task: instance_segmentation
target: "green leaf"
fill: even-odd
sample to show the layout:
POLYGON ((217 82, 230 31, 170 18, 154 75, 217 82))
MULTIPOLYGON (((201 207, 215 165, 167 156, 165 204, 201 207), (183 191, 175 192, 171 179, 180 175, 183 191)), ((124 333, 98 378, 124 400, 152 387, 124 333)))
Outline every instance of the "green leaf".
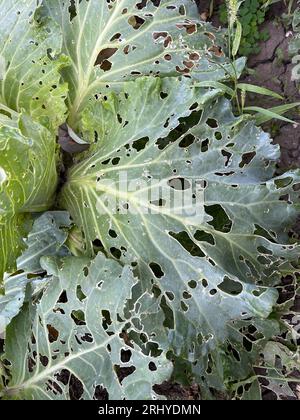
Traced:
POLYGON ((258 86, 246 83, 238 83, 237 86, 238 89, 248 92, 250 92, 258 94, 270 96, 282 100, 283 98, 282 96, 271 90, 258 86))
POLYGON ((64 39, 63 52, 71 58, 71 67, 63 71, 64 79, 69 85, 69 105, 70 113, 69 124, 75 130, 78 124, 78 116, 94 95, 105 92, 107 88, 115 90, 119 89, 125 80, 131 80, 143 75, 177 76, 181 74, 191 75, 197 80, 220 80, 228 77, 227 72, 231 65, 220 50, 224 43, 224 33, 219 33, 210 25, 200 21, 195 3, 190 0, 180 0, 173 6, 169 0, 161 0, 158 6, 149 1, 145 5, 138 0, 123 0, 111 3, 95 0, 74 2, 74 8, 70 10, 71 1, 44 0, 46 13, 54 18, 62 29, 64 39))
POLYGON ((23 215, 17 215, 6 217, 0 216, 0 300, 2 299, 2 295, 4 291, 2 286, 3 276, 6 271, 9 272, 14 270, 16 266, 16 259, 18 255, 20 255, 25 246, 23 239, 28 233, 29 227, 26 222, 29 219, 23 215))
POLYGON ((236 26, 236 30, 233 42, 232 50, 232 54, 234 58, 237 54, 239 50, 240 45, 243 31, 241 23, 237 19, 236 26))
POLYGON ((99 239, 106 253, 125 263, 137 262, 143 288, 150 290, 155 283, 172 314, 173 322, 169 335, 170 343, 176 353, 202 364, 210 355, 213 364, 218 362, 223 343, 231 337, 230 321, 251 318, 267 318, 277 298, 277 292, 268 286, 280 281, 282 271, 293 270, 289 262, 297 260, 299 248, 288 244, 287 228, 295 221, 297 211, 292 203, 297 198, 292 186, 299 181, 299 174, 292 172, 273 180, 274 162, 278 158, 279 148, 271 144, 269 136, 242 118, 233 118, 228 101, 223 100, 205 105, 209 93, 191 87, 188 82, 174 79, 140 79, 134 83, 126 83, 123 93, 93 101, 84 114, 82 130, 86 138, 95 139, 88 152, 78 157, 78 164, 71 169, 61 195, 60 205, 69 210, 75 223, 83 229, 88 253, 93 254, 93 241, 99 239), (289 203, 280 198, 289 194, 289 203))
MULTIPOLYGON (((2 396, 6 399, 70 399, 69 382, 71 375, 82 387, 81 398, 92 400, 97 386, 104 386, 112 399, 149 399, 157 397, 152 388, 153 384, 158 384, 169 378, 172 366, 163 353, 159 356, 146 355, 137 344, 128 341, 125 336, 132 331, 141 334, 143 330, 141 319, 145 305, 137 305, 129 312, 126 307, 136 281, 129 266, 122 268, 119 264, 100 255, 93 262, 83 258, 70 257, 60 261, 44 259, 43 265, 51 278, 47 289, 39 302, 26 304, 21 312, 12 322, 7 330, 5 359, 12 363, 9 371, 11 378, 7 386, 2 391, 2 396), (122 380, 118 375, 124 367, 132 373, 122 380), (84 320, 79 322, 77 314, 84 320), (59 299, 64 292, 65 299, 59 299)), ((144 333, 146 341, 151 343, 151 338, 144 333)))
MULTIPOLYGON (((26 286, 29 284, 35 285, 34 289, 35 293, 44 287, 48 280, 37 276, 38 273, 43 273, 43 269, 40 262, 41 257, 56 255, 62 257, 68 255, 69 252, 65 245, 68 236, 68 232, 66 228, 70 227, 70 219, 68 213, 64 212, 47 212, 36 219, 28 236, 23 242, 23 247, 27 247, 17 261, 16 267, 19 272, 6 278, 4 282, 4 296, 0 296, 0 312, 1 316, 0 333, 4 332, 6 327, 19 312, 25 300, 26 286)), ((15 234, 15 228, 13 238, 19 238, 15 234)), ((10 256, 15 254, 10 251, 10 256)), ((15 264, 14 260, 11 265, 15 264)))
POLYGON ((262 107, 253 106, 249 106, 244 108, 245 111, 251 111, 260 114, 257 118, 257 123, 261 122, 261 117, 263 117, 264 122, 274 119, 280 120, 288 123, 295 124, 295 121, 292 120, 281 115, 280 113, 274 112, 274 110, 261 108, 262 107))
POLYGON ((21 214, 46 210, 52 205, 57 183, 56 162, 57 157, 55 137, 45 128, 26 115, 20 115, 18 119, 3 118, 0 122, 0 225, 1 232, 0 246, 0 278, 2 282, 3 272, 13 270, 16 258, 20 253, 26 230, 22 225, 24 218, 21 214))
MULTIPOLYGON (((287 112, 300 106, 300 102, 294 102, 296 103, 286 104, 270 108, 268 110, 276 114, 276 116, 285 114, 287 112)), ((271 114, 265 115, 267 114, 263 115, 260 115, 256 117, 257 124, 260 125, 264 124, 265 123, 276 117, 269 115, 271 114)))
POLYGON ((61 52, 62 38, 58 25, 48 18, 41 19, 36 10, 42 0, 9 0, 0 0, 0 38, 1 42, 0 53, 1 68, 0 87, 0 102, 15 111, 20 112, 24 109, 37 121, 54 130, 65 120, 66 109, 65 100, 67 92, 67 84, 60 84, 59 70, 67 64, 68 60, 64 57, 55 57, 61 52))

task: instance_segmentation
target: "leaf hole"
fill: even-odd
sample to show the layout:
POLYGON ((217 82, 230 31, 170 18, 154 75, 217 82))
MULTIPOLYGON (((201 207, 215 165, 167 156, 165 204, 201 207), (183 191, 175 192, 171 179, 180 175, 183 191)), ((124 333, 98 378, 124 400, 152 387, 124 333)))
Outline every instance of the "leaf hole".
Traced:
POLYGON ((151 262, 149 265, 149 266, 151 270, 155 276, 155 277, 160 279, 161 278, 164 276, 164 272, 162 270, 161 266, 158 264, 154 262, 151 262))

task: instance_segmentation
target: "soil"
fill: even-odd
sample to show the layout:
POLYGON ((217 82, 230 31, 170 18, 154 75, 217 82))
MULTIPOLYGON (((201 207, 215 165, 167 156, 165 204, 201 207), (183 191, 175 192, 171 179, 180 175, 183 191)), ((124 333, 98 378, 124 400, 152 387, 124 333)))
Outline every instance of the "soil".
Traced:
MULTIPOLYGON (((249 96, 248 105, 258 105, 266 108, 279 105, 283 103, 290 103, 300 101, 299 87, 291 78, 293 66, 292 59, 289 55, 288 47, 290 39, 293 35, 290 28, 285 27, 280 18, 285 11, 284 5, 279 2, 272 7, 268 13, 266 22, 262 26, 262 30, 267 29, 270 34, 269 40, 261 43, 261 51, 258 55, 249 57, 247 66, 255 72, 245 77, 243 81, 271 89, 284 97, 284 101, 262 96, 249 96)), ((300 132, 297 124, 293 124, 276 121, 274 121, 265 127, 272 135, 275 143, 280 145, 281 151, 281 156, 278 164, 281 171, 300 167, 300 132)), ((295 111, 290 113, 290 117, 297 123, 300 123, 300 116, 299 112, 295 111)))

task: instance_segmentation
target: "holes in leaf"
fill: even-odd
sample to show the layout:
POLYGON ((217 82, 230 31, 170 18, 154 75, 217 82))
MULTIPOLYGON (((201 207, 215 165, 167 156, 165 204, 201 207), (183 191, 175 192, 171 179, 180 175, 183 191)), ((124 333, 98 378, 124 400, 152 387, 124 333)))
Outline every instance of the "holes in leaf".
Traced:
POLYGON ((172 41, 172 39, 170 35, 166 32, 153 32, 153 38, 156 43, 163 43, 165 48, 167 48, 170 44, 172 41))
POLYGON ((261 264, 266 265, 270 264, 271 260, 265 257, 260 255, 260 256, 257 257, 257 261, 261 264))
POLYGON ((49 360, 47 356, 38 355, 41 357, 39 357, 40 359, 40 363, 41 363, 43 367, 47 367, 47 366, 49 362, 49 360))
POLYGON ((167 119, 164 125, 164 128, 167 128, 169 125, 170 118, 167 118, 167 119))
POLYGON ((206 279, 202 279, 201 282, 203 287, 206 288, 208 285, 208 283, 206 279))
POLYGON ((110 251, 113 257, 119 260, 120 259, 122 255, 121 250, 114 247, 112 247, 111 246, 110 251))
POLYGON ((185 291, 184 291, 182 295, 185 300, 187 300, 191 298, 192 296, 189 292, 185 291))
POLYGON ((189 308, 187 304, 183 301, 181 301, 180 304, 181 308, 183 312, 187 312, 189 308))
POLYGON ((150 362, 148 366, 149 370, 152 371, 157 371, 157 367, 154 362, 150 362))
POLYGON ((223 137, 221 132, 218 131, 214 133, 214 135, 216 139, 216 140, 221 141, 223 137))
POLYGON ((59 303, 67 303, 68 301, 67 295, 66 291, 63 291, 60 296, 58 300, 59 303))
POLYGON ((169 291, 167 291, 166 294, 167 298, 171 301, 173 301, 175 297, 174 293, 173 293, 169 291))
MULTIPOLYGON (((163 325, 167 328, 172 329, 170 330, 174 329, 174 314, 172 309, 170 308, 169 303, 166 298, 164 294, 161 299, 161 307, 163 311, 165 317, 163 325)), ((173 296, 174 297, 173 293, 168 291, 168 293, 167 291, 169 297, 173 296)))
POLYGON ((96 250, 104 250, 103 244, 102 244, 101 240, 97 238, 97 240, 96 238, 93 242, 93 246, 95 249, 96 250))
POLYGON ((112 64, 109 60, 105 60, 101 63, 100 67, 102 70, 106 72, 107 71, 111 70, 112 66, 112 64))
POLYGON ((247 350, 245 351, 252 352, 253 345, 252 343, 247 337, 243 337, 243 347, 247 350))
POLYGON ((106 329, 107 331, 109 324, 110 326, 112 322, 111 319, 109 311, 105 310, 103 310, 101 311, 102 319, 102 325, 105 331, 106 329))
POLYGON ((134 366, 126 367, 121 367, 118 365, 114 365, 114 368, 117 373, 118 378, 120 383, 122 383, 124 379, 131 375, 131 374, 135 372, 136 368, 134 366))
POLYGON ((135 150, 139 152, 140 151, 144 149, 147 145, 149 141, 149 137, 146 137, 142 138, 133 142, 132 145, 132 146, 135 150))
POLYGON ((164 92, 160 92, 160 96, 162 100, 163 98, 163 100, 167 98, 168 97, 168 93, 164 92))
MULTIPOLYGON (((82 396, 83 392, 83 386, 80 380, 73 375, 71 375, 69 371, 65 369, 64 369, 59 373, 55 374, 56 380, 53 384, 53 385, 57 385, 57 381, 68 387, 70 398, 70 400, 80 400, 82 396)), ((62 393, 62 390, 59 392, 62 393)))
POLYGON ((255 278, 259 277, 259 275, 255 267, 252 262, 248 261, 250 260, 245 259, 244 261, 245 263, 248 267, 250 271, 250 272, 247 273, 247 276, 250 277, 251 277, 251 276, 255 278))
POLYGON ((121 157, 116 157, 112 159, 111 164, 114 166, 118 165, 121 159, 119 158, 121 157))
POLYGON ((81 342, 93 343, 94 341, 93 337, 91 333, 88 333, 84 334, 81 338, 81 342))
POLYGON ((193 144, 195 140, 195 137, 193 135, 189 134, 186 136, 180 141, 179 146, 179 147, 183 148, 187 148, 193 144))
POLYGON ((116 41, 121 39, 121 33, 117 33, 115 34, 111 37, 110 42, 116 41))
POLYGON ((194 280, 192 280, 188 282, 188 286, 192 289, 195 289, 197 286, 197 282, 194 280))
POLYGON ((213 295, 217 294, 217 290, 216 289, 212 289, 209 291, 210 295, 215 296, 213 295))
POLYGON ((186 12, 184 5, 180 5, 179 10, 179 14, 183 16, 187 13, 186 12))
POLYGON ((128 23, 133 27, 133 29, 137 30, 144 24, 145 20, 139 16, 135 15, 133 15, 128 19, 128 23))
POLYGON ((164 272, 162 270, 161 266, 158 264, 154 262, 151 262, 149 265, 149 266, 151 270, 155 276, 155 277, 160 279, 161 278, 164 276, 164 272))
POLYGON ((210 140, 206 139, 202 141, 201 144, 201 152, 204 153, 208 151, 209 141, 210 140))
POLYGON ((122 349, 121 350, 120 358, 123 363, 128 363, 130 360, 132 356, 132 352, 130 350, 126 350, 122 349))
POLYGON ((107 71, 111 69, 112 63, 108 60, 119 50, 116 48, 106 48, 102 50, 101 50, 98 55, 94 65, 96 66, 99 65, 102 70, 107 71))
MULTIPOLYGON (((254 234, 258 236, 261 236, 269 240, 270 242, 275 243, 276 234, 275 233, 270 231, 271 232, 266 231, 264 228, 257 224, 255 224, 255 229, 254 234)), ((262 248, 264 248, 263 246, 262 248)))
POLYGON ((178 66, 176 66, 176 70, 177 72, 182 74, 185 75, 189 73, 190 71, 189 67, 185 66, 186 67, 182 68, 178 66))
POLYGON ((246 165, 247 165, 252 161, 256 154, 256 152, 250 152, 246 153, 242 155, 242 159, 239 165, 240 168, 242 168, 246 165))
POLYGON ((104 388, 102 386, 98 385, 95 389, 94 396, 93 395, 93 400, 109 400, 109 396, 108 391, 104 388))
POLYGON ((217 205, 205 206, 205 212, 212 217, 213 217, 213 220, 207 223, 214 227, 217 231, 222 231, 220 232, 226 233, 230 232, 232 227, 232 222, 229 218, 227 214, 221 205, 215 204, 217 205))
POLYGON ((267 255, 271 255, 273 254, 271 250, 268 249, 263 246, 259 246, 257 249, 259 253, 265 254, 267 255))
POLYGON ((169 235, 180 243, 180 245, 184 247, 192 256, 202 257, 206 256, 205 255, 200 248, 200 247, 193 242, 187 233, 188 232, 183 231, 178 233, 169 232, 169 235))
POLYGON ((206 122, 207 125, 212 128, 218 128, 218 124, 216 120, 212 118, 208 118, 206 122))
POLYGON ((207 360, 207 365, 206 372, 208 375, 212 373, 213 363, 211 355, 209 353, 207 360))
POLYGON ((110 229, 109 232, 109 236, 113 238, 117 238, 118 235, 117 234, 115 230, 110 229))
POLYGON ((73 310, 71 314, 71 318, 72 318, 76 325, 85 325, 85 315, 83 311, 81 310, 73 310))
POLYGON ((80 285, 77 285, 76 292, 76 296, 79 301, 83 301, 86 297, 87 296, 83 293, 82 288, 80 285))
POLYGON ((227 164, 229 164, 232 157, 232 154, 225 150, 221 150, 221 154, 226 158, 224 165, 227 166, 229 165, 227 164))
POLYGON ((275 178, 274 183, 277 189, 279 189, 284 188, 288 186, 293 182, 293 178, 291 177, 287 177, 285 178, 276 179, 275 178))
POLYGON ((229 344, 227 348, 228 350, 239 363, 241 361, 240 356, 237 350, 230 344, 229 344))
POLYGON ((194 237, 197 241, 206 242, 212 245, 215 245, 215 241, 213 235, 204 231, 197 230, 195 234, 194 233, 194 237))
POLYGON ((52 343, 58 340, 59 334, 58 330, 51 325, 49 324, 47 324, 48 335, 48 339, 50 343, 52 343))
POLYGON ((222 283, 218 284, 217 288, 224 292, 234 296, 238 295, 243 291, 243 287, 241 283, 233 280, 226 276, 225 276, 222 283))

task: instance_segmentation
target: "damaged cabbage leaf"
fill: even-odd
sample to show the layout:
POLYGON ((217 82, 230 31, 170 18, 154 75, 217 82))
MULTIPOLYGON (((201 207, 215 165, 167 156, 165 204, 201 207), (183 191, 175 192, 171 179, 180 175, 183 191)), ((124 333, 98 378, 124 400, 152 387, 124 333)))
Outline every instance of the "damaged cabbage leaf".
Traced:
MULTIPOLYGON (((80 398, 92 400, 97 387, 104 386, 112 399, 149 399, 157 397, 151 387, 168 379, 172 369, 163 352, 157 357, 144 354, 139 346, 126 338, 130 331, 144 332, 141 323, 135 327, 142 314, 137 304, 130 313, 126 307, 136 281, 129 266, 122 268, 118 263, 99 254, 93 262, 83 258, 68 257, 62 260, 43 259, 43 266, 51 276, 48 287, 39 302, 26 304, 20 314, 12 321, 7 330, 4 359, 10 362, 9 374, 10 378, 8 385, 0 390, 3 398, 26 399, 70 399, 70 380, 76 380, 82 388, 80 398), (122 369, 127 371, 128 375, 123 379, 122 369)), ((152 340, 144 334, 148 341, 152 340)))
POLYGON ((83 229, 88 253, 92 254, 94 245, 100 244, 106 253, 123 262, 137 262, 143 288, 150 290, 154 285, 162 292, 161 296, 172 313, 169 340, 175 352, 201 367, 210 361, 210 370, 227 376, 223 368, 222 344, 233 337, 241 336, 239 329, 232 331, 232 322, 252 318, 263 319, 268 317, 277 298, 276 290, 267 286, 276 284, 284 273, 294 270, 290 263, 298 259, 299 248, 288 243, 287 230, 296 218, 296 210, 293 203, 297 195, 293 187, 299 180, 299 173, 292 172, 273 179, 274 163, 278 156, 278 147, 271 144, 269 136, 249 122, 233 116, 228 102, 224 98, 203 106, 210 93, 191 87, 188 82, 175 79, 160 80, 148 78, 125 84, 123 93, 94 101, 84 113, 82 129, 87 138, 95 139, 89 151, 79 157, 78 162, 70 171, 61 195, 61 205, 69 210, 76 224, 83 229))
POLYGON ((13 111, 20 112, 24 109, 36 120, 50 129, 56 129, 65 119, 66 109, 65 100, 67 92, 67 84, 61 84, 59 70, 67 64, 68 60, 62 56, 57 60, 55 56, 61 52, 62 38, 58 25, 48 18, 39 19, 37 8, 41 4, 41 0, 29 0, 25 1, 13 0, 0 0, 0 109, 9 113, 13 111))
MULTIPOLYGON (((224 33, 220 33, 209 24, 200 21, 194 0, 181 0, 174 2, 163 0, 159 2, 132 0, 123 0, 110 2, 96 0, 71 2, 67 0, 44 0, 46 13, 56 20, 62 29, 64 41, 63 52, 71 58, 71 66, 63 72, 64 79, 69 85, 69 103, 70 117, 69 122, 73 129, 77 128, 79 114, 86 106, 90 98, 108 89, 116 91, 125 80, 131 80, 142 75, 177 76, 182 74, 190 75, 198 81, 217 80, 228 78, 232 72, 232 66, 226 58, 222 49, 225 40, 224 33)), ((236 72, 240 72, 244 65, 244 58, 236 62, 236 72)))

